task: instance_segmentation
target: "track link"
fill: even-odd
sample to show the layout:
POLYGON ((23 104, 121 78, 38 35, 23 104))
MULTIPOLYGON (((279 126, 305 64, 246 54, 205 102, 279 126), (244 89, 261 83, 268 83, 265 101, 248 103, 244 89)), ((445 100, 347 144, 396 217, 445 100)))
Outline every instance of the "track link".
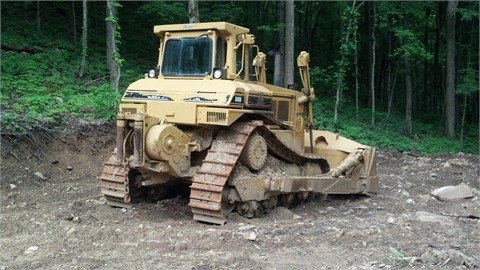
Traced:
POLYGON ((189 205, 192 209, 194 219, 210 223, 223 225, 225 222, 225 214, 222 208, 222 192, 227 181, 232 172, 247 141, 250 135, 256 127, 264 124, 260 121, 253 121, 236 124, 226 130, 219 133, 216 139, 212 142, 212 146, 201 166, 194 177, 191 186, 190 201, 189 205))
POLYGON ((101 185, 101 191, 107 201, 107 204, 118 207, 129 208, 131 207, 130 202, 129 187, 128 170, 121 162, 117 161, 117 157, 114 153, 109 159, 106 163, 105 161, 100 177, 101 185))

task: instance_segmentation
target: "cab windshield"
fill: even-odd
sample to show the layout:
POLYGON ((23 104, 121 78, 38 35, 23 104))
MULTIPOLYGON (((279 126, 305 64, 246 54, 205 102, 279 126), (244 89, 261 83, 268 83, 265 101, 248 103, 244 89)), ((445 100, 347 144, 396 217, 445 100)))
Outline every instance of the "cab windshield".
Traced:
POLYGON ((210 38, 206 37, 188 37, 190 38, 170 39, 167 40, 165 46, 164 57, 162 67, 162 72, 163 76, 204 76, 209 74, 212 69, 212 42, 210 38))

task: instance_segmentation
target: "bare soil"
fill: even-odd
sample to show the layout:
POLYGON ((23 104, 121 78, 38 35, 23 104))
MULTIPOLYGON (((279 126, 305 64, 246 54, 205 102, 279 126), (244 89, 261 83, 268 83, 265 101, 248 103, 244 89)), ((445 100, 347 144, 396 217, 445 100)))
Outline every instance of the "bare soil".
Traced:
POLYGON ((114 148, 115 128, 109 124, 84 124, 58 132, 34 131, 28 136, 2 136, 1 144, 0 221, 0 269, 381 269, 456 269, 480 267, 480 212, 478 162, 480 157, 462 153, 433 156, 421 156, 410 153, 388 152, 380 151, 377 163, 380 180, 379 195, 372 197, 346 196, 330 196, 323 202, 313 201, 292 209, 278 208, 261 218, 247 219, 234 213, 229 216, 229 222, 222 226, 210 225, 194 221, 188 205, 188 199, 180 196, 155 203, 139 203, 131 209, 114 208, 106 205, 100 193, 98 176, 103 162, 107 160, 114 148), (446 202, 441 202, 430 196, 431 191, 440 187, 465 183, 475 192, 472 198, 446 202))

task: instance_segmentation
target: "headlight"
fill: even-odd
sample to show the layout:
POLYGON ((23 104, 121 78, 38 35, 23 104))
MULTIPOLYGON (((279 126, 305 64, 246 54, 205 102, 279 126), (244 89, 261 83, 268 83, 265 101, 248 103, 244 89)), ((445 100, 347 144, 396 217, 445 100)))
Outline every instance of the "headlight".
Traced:
POLYGON ((215 68, 213 72, 213 77, 214 79, 218 79, 222 78, 223 72, 224 71, 220 68, 215 68))
POLYGON ((156 76, 156 70, 154 69, 150 69, 148 72, 148 77, 151 78, 155 78, 156 76))

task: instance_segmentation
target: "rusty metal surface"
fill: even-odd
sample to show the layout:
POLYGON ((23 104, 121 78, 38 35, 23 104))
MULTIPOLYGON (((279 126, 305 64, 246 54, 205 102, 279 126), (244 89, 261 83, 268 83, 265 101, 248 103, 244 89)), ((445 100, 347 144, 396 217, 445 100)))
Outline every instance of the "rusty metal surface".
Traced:
POLYGON ((101 191, 104 196, 107 200, 107 204, 118 207, 130 208, 129 182, 128 177, 128 169, 123 166, 122 163, 117 161, 117 157, 114 153, 109 159, 106 163, 105 161, 100 177, 100 181, 101 191))
POLYGON ((239 123, 234 125, 218 134, 217 138, 213 141, 212 146, 201 166, 193 178, 193 182, 191 186, 190 201, 189 205, 192 209, 194 219, 205 222, 222 225, 226 222, 222 208, 222 191, 229 177, 232 172, 243 149, 252 131, 258 126, 264 124, 260 121, 250 121, 252 122, 239 123))

